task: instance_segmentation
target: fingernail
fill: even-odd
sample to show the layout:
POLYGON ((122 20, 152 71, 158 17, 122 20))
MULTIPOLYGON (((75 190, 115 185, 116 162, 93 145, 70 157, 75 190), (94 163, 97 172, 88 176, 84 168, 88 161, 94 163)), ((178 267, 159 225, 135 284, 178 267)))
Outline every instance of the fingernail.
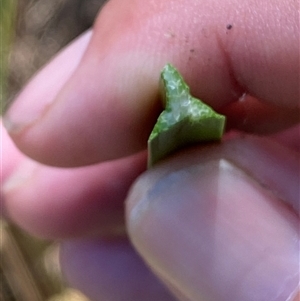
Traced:
POLYGON ((45 107, 49 106, 51 104, 52 100, 47 103, 42 101, 38 102, 28 101, 23 101, 23 99, 17 99, 11 106, 4 116, 3 120, 3 124, 6 129, 9 133, 18 133, 22 131, 33 124, 38 121, 45 111, 45 107))
POLYGON ((37 74, 21 92, 6 113, 3 120, 3 124, 10 133, 17 133, 38 121, 48 109, 55 100, 58 93, 73 73, 79 64, 91 37, 91 31, 88 31, 81 36, 69 47, 64 50, 51 62, 39 72, 37 74))
POLYGON ((25 159, 19 166, 10 176, 6 181, 4 181, 2 188, 3 193, 6 194, 25 185, 32 177, 35 171, 37 166, 36 162, 33 161, 28 159, 25 159))
POLYGON ((144 175, 137 183, 129 195, 127 203, 127 219, 129 232, 134 245, 148 263, 159 276, 191 300, 240 301, 263 301, 267 300, 286 301, 299 285, 299 237, 297 217, 274 196, 232 163, 222 159, 203 164, 195 165, 184 169, 169 171, 166 175, 160 170, 144 175))

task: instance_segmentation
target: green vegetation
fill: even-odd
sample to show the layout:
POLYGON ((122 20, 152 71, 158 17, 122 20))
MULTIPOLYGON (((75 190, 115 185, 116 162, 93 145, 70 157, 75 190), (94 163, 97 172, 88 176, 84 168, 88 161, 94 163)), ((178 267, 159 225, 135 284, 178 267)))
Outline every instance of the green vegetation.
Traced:
POLYGON ((160 115, 148 140, 148 167, 152 166, 157 162, 177 150, 185 146, 201 142, 206 142, 220 140, 223 134, 225 123, 225 116, 218 114, 211 108, 200 100, 190 95, 190 90, 180 74, 172 65, 168 64, 163 69, 161 75, 161 92, 165 107, 165 109, 160 115))

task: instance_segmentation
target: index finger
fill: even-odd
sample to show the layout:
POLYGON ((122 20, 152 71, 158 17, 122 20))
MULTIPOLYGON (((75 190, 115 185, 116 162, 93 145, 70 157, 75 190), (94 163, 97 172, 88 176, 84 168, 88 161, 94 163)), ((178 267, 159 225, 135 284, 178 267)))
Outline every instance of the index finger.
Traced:
MULTIPOLYGON (((285 107, 290 114, 284 118, 298 121, 299 113, 299 30, 297 1, 268 1, 260 2, 252 0, 244 1, 228 0, 220 2, 216 0, 186 1, 145 1, 140 0, 130 1, 112 0, 106 6, 99 16, 94 29, 94 34, 81 63, 57 96, 50 101, 45 90, 45 98, 40 101, 46 105, 38 114, 28 104, 29 95, 23 92, 8 112, 6 118, 6 124, 15 142, 27 155, 48 164, 64 166, 84 165, 125 156, 133 153, 145 147, 147 138, 159 110, 158 93, 158 74, 165 63, 171 62, 181 71, 189 84, 194 95, 202 99, 217 109, 221 109, 238 100, 240 96, 246 93, 268 105, 285 107)), ((279 121, 275 118, 270 119, 274 125, 279 121)))

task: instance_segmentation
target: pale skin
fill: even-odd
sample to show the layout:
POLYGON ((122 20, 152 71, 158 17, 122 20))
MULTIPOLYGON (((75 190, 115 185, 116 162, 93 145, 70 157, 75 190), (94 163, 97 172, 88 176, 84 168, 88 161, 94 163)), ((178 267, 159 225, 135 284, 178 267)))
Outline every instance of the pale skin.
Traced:
POLYGON ((299 300, 299 98, 299 9, 297 1, 178 0, 174 1, 111 0, 97 18, 94 28, 71 44, 36 75, 22 91, 3 119, 9 133, 3 130, 3 167, 1 192, 3 215, 34 235, 61 241, 61 262, 67 280, 94 300, 153 300, 276 301, 299 300), (148 135, 161 108, 157 97, 159 72, 166 62, 171 62, 181 71, 195 95, 228 116, 229 126, 240 132, 226 134, 222 144, 197 147, 181 152, 145 173, 146 159, 145 148, 148 135), (141 174, 141 178, 132 186, 133 182, 141 174), (126 218, 124 222, 124 199, 126 218))

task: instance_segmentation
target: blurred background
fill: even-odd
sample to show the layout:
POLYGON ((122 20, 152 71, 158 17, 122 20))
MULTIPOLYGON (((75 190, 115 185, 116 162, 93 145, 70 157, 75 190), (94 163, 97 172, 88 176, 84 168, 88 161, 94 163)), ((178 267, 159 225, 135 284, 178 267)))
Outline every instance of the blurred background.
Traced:
MULTIPOLYGON (((2 114, 10 102, 33 74, 63 47, 85 30, 91 27, 98 12, 105 0, 0 0, 0 101, 2 114)), ((43 241, 30 236, 17 227, 4 220, 0 220, 0 301, 89 301, 86 297, 77 291, 67 286, 64 282, 61 274, 58 257, 58 245, 54 242, 43 241)))

